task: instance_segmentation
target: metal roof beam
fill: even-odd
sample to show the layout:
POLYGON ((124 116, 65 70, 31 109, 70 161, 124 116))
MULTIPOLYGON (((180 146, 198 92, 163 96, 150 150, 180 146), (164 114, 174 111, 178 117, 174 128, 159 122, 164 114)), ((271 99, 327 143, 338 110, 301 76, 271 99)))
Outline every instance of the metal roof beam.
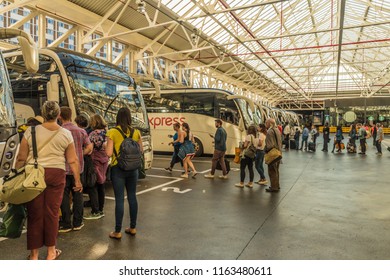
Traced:
POLYGON ((203 11, 205 14, 195 16, 187 17, 180 17, 179 20, 183 21, 187 21, 195 19, 197 19, 205 17, 219 14, 224 13, 233 12, 235 11, 248 9, 263 6, 273 4, 281 2, 290 1, 288 0, 268 0, 270 1, 257 2, 257 3, 241 6, 237 6, 235 7, 217 10, 213 9, 208 9, 208 11, 207 12, 203 11))

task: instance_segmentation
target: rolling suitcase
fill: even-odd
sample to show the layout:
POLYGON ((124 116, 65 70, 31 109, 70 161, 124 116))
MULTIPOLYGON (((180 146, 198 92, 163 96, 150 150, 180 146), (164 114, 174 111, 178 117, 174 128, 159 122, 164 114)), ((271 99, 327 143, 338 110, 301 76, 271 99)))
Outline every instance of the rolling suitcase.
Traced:
POLYGON ((311 151, 315 152, 316 148, 316 144, 313 142, 309 142, 308 146, 308 150, 311 151))
POLYGON ((290 149, 296 149, 296 141, 294 140, 290 140, 290 149))

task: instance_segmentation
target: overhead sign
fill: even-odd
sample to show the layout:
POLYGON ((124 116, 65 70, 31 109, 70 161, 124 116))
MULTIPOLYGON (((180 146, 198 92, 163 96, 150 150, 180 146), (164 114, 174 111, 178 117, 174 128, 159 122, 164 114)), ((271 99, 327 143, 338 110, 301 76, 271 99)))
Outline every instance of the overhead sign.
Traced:
POLYGON ((369 116, 368 119, 369 121, 373 121, 374 119, 374 117, 373 116, 369 116))
POLYGON ((379 121, 384 121, 385 119, 385 117, 381 115, 379 117, 379 121))

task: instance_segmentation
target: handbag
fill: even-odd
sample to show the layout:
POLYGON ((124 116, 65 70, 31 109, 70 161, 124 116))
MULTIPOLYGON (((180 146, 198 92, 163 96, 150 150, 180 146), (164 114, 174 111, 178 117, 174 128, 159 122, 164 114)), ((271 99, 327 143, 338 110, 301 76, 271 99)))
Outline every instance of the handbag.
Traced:
POLYGON ((253 137, 251 134, 251 142, 245 150, 244 152, 244 156, 248 157, 249 158, 254 159, 256 155, 256 148, 253 144, 253 137))
MULTIPOLYGON (((0 200, 6 202, 13 204, 22 204, 31 201, 41 193, 43 192, 46 187, 46 184, 44 178, 44 168, 37 163, 38 155, 35 128, 33 125, 31 128, 34 164, 29 164, 17 170, 13 169, 10 175, 5 176, 3 180, 3 184, 0 188, 0 200)), ((53 136, 48 139, 46 143, 42 146, 40 150, 41 150, 56 136, 59 131, 59 129, 53 136)))
POLYGON ((235 147, 235 156, 233 162, 239 164, 241 159, 241 148, 237 147, 235 147))
POLYGON ((23 228, 26 218, 26 211, 24 205, 20 205, 8 204, 8 207, 3 217, 3 221, 1 225, 0 226, 0 237, 14 238, 18 238, 21 236, 23 228))
MULTIPOLYGON (((275 148, 272 148, 271 150, 267 152, 264 156, 264 160, 267 165, 271 165, 281 160, 282 158, 281 151, 275 148)), ((275 137, 277 145, 279 146, 277 136, 276 138, 276 133, 274 132, 275 137)))

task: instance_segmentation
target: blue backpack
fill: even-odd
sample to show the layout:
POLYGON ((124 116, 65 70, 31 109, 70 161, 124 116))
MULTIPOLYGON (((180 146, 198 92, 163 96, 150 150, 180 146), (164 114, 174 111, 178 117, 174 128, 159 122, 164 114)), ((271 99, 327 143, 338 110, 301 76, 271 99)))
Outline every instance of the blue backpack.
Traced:
POLYGON ((142 154, 138 143, 132 139, 135 129, 130 128, 130 135, 128 138, 125 134, 120 128, 115 127, 114 129, 118 130, 124 138, 120 146, 119 153, 114 149, 114 153, 116 157, 119 167, 123 170, 128 171, 135 170, 140 168, 142 163, 142 154))

